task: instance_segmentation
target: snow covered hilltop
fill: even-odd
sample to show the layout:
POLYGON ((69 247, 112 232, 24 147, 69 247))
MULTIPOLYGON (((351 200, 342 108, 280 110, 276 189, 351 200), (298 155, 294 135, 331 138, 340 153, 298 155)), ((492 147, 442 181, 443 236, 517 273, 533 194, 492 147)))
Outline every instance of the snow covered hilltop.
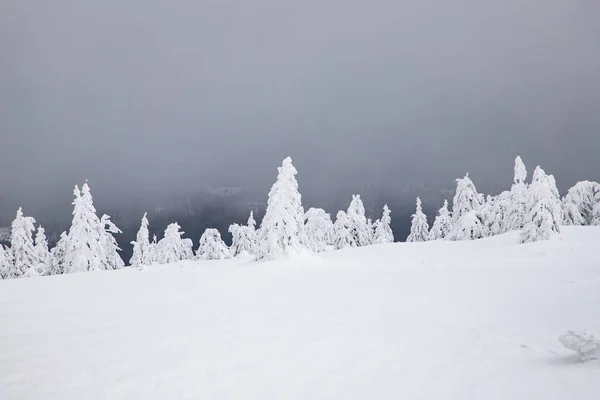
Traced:
POLYGON ((600 291, 600 266, 598 262, 599 227, 564 227, 561 239, 521 245, 518 231, 476 241, 437 241, 421 243, 396 243, 321 253, 306 253, 286 259, 257 263, 241 259, 184 261, 144 268, 0 281, 0 398, 4 400, 29 399, 261 399, 478 399, 547 400, 560 399, 597 400, 600 396, 599 361, 581 362, 576 353, 564 348, 557 338, 569 329, 598 327, 598 303, 600 291))

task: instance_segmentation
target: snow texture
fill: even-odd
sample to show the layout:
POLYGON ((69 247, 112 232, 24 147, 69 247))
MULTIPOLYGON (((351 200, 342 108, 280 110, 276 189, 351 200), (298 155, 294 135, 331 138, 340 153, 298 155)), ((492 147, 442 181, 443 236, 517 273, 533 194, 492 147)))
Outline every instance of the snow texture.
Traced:
POLYGON ((580 326, 599 332, 598 305, 600 270, 597 260, 600 227, 564 227, 563 240, 518 245, 518 231, 477 241, 451 242, 400 243, 293 257, 268 263, 253 263, 235 259, 220 261, 186 261, 139 270, 132 268, 110 271, 0 281, 0 400, 125 399, 299 399, 345 399, 556 400, 563 399, 596 400, 600 397, 599 360, 582 363, 579 356, 561 345, 558 336, 580 326))

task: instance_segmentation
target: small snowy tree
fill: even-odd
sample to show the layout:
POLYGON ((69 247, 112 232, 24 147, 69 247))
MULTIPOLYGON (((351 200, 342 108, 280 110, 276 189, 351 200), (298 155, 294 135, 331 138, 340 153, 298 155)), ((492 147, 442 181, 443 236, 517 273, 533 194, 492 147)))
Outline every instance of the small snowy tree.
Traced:
POLYGON ((140 228, 136 236, 136 240, 131 242, 133 246, 133 252, 132 256, 130 260, 130 265, 134 267, 147 266, 151 265, 152 261, 149 236, 149 231, 148 227, 149 223, 147 218, 147 214, 145 213, 142 218, 140 228))
POLYGON ((37 275, 36 268, 38 264, 38 260, 37 253, 34 246, 33 233, 35 230, 35 219, 31 217, 25 217, 20 207, 17 212, 16 217, 11 226, 11 238, 12 266, 9 273, 9 278, 18 278, 24 276, 32 276, 37 275))
POLYGON ((56 275, 63 274, 64 272, 65 257, 66 247, 68 243, 68 236, 66 232, 62 232, 59 240, 56 244, 51 251, 51 261, 49 273, 51 275, 56 275))
POLYGON ((526 221, 529 206, 528 203, 528 186, 525 181, 527 176, 526 169, 520 157, 515 158, 514 177, 514 182, 510 192, 510 204, 506 212, 506 216, 504 220, 504 225, 505 231, 521 230, 524 226, 526 221))
POLYGON ((359 247, 371 245, 372 235, 372 225, 368 223, 365 213, 365 209, 362 201, 360 195, 353 195, 352 200, 346 214, 349 220, 349 224, 351 239, 351 247, 359 247))
POLYGON ((548 240, 560 234, 560 223, 562 220, 562 208, 558 196, 553 176, 545 174, 543 170, 538 166, 535 171, 533 181, 528 192, 528 211, 525 225, 521 233, 520 238, 520 243, 527 243, 542 240, 548 240))
POLYGON ((411 220, 411 228, 409 236, 407 237, 406 242, 421 242, 428 241, 429 237, 429 227, 426 215, 422 211, 422 205, 421 201, 419 197, 417 197, 416 202, 416 212, 412 215, 411 220))
POLYGON ((596 203, 596 197, 600 190, 600 184, 596 182, 584 181, 580 181, 567 191, 567 195, 562 199, 563 207, 564 219, 563 223, 566 225, 590 225, 594 219, 593 210, 596 203))
POLYGON ((217 229, 206 229, 200 239, 198 248, 196 254, 200 259, 209 260, 221 260, 231 258, 231 252, 222 239, 220 233, 217 229))
POLYGON ((232 256, 236 257, 242 255, 255 255, 257 243, 257 234, 255 228, 255 222, 252 211, 251 211, 247 226, 235 224, 230 225, 229 231, 232 235, 232 244, 230 249, 232 256))
POLYGON ((105 269, 111 270, 115 270, 123 268, 125 264, 118 252, 121 250, 112 234, 118 234, 123 232, 110 220, 110 216, 104 214, 100 220, 100 230, 99 232, 104 255, 105 255, 105 269))
POLYGON ((484 225, 476 210, 472 210, 459 219, 456 223, 453 223, 451 230, 446 237, 445 240, 454 241, 473 240, 483 238, 486 234, 484 225))
POLYGON ((429 240, 439 240, 445 238, 449 232, 452 224, 452 218, 448 209, 448 201, 444 200, 443 206, 439 210, 429 234, 429 240))
POLYGON ((289 156, 283 161, 282 166, 278 168, 278 175, 277 180, 270 190, 266 212, 258 232, 258 239, 256 260, 266 260, 300 252, 308 249, 306 236, 304 230, 304 212, 296 178, 297 171, 292 164, 292 160, 289 156))
POLYGON ((394 237, 393 232, 391 228, 391 211, 386 203, 383 208, 382 218, 376 221, 375 226, 374 236, 373 243, 377 244, 394 243, 394 237))
POLYGON ((493 227, 497 225, 497 221, 495 220, 499 217, 495 213, 495 205, 497 198, 493 196, 488 195, 485 201, 477 212, 480 219, 483 225, 484 229, 484 237, 493 236, 493 227))
POLYGON ((155 261, 159 264, 165 264, 177 262, 183 260, 187 260, 193 258, 193 243, 191 239, 182 239, 183 232, 181 232, 179 224, 175 223, 171 223, 165 230, 163 239, 160 240, 157 245, 157 249, 155 261))
POLYGON ((326 213, 323 209, 317 208, 310 208, 305 214, 305 230, 308 240, 308 244, 312 251, 317 252, 323 252, 332 249, 334 232, 330 214, 326 213))
POLYGON ((35 248, 37 259, 37 265, 36 270, 39 275, 49 275, 51 270, 51 255, 48 246, 48 242, 46 237, 44 227, 39 226, 36 233, 35 242, 35 248))
POLYGON ((10 278, 11 271, 12 267, 12 255, 10 249, 6 249, 3 245, 0 244, 0 279, 6 279, 10 278))
POLYGON ((71 225, 65 247, 63 273, 70 273, 88 271, 102 270, 107 269, 105 249, 103 247, 103 239, 101 236, 100 221, 97 216, 87 181, 83 186, 81 192, 76 185, 74 191, 75 199, 73 203, 74 207, 72 224, 71 225))
POLYGON ((334 249, 338 250, 353 247, 354 242, 352 238, 351 229, 351 222, 347 215, 345 211, 339 211, 336 216, 336 220, 334 224, 334 234, 333 243, 334 249))

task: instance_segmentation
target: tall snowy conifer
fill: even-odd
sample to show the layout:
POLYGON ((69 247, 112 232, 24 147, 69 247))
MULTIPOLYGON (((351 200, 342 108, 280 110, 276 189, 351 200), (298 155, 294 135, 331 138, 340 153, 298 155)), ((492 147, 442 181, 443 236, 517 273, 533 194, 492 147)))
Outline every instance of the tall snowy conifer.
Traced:
POLYGON ((100 221, 100 230, 99 232, 103 249, 106 258, 105 265, 107 270, 115 270, 123 268, 125 264, 118 252, 121 250, 118 245, 116 240, 112 234, 116 234, 123 233, 110 219, 110 216, 104 214, 100 221))
POLYGON ((101 270, 107 269, 106 262, 106 255, 103 246, 103 239, 100 233, 100 221, 97 216, 87 181, 83 186, 81 192, 76 185, 74 192, 75 197, 72 223, 69 232, 65 247, 64 264, 64 269, 63 273, 70 273, 101 270))
POLYGON ((141 224, 136 237, 136 240, 131 242, 133 246, 133 252, 132 256, 130 260, 130 265, 134 267, 147 266, 152 264, 149 235, 149 228, 148 230, 149 223, 145 212, 141 220, 141 224))
POLYGON ((332 249, 334 232, 333 229, 333 223, 330 214, 326 213, 323 209, 317 208, 310 208, 305 214, 305 229, 309 246, 313 252, 323 252, 332 249))
POLYGON ((391 228, 391 211, 386 203, 383 208, 382 218, 376 221, 373 241, 373 244, 377 244, 394 243, 394 237, 393 232, 391 228))
POLYGON ((283 161, 282 166, 278 168, 278 176, 270 191, 266 212, 258 232, 258 239, 256 260, 267 260, 304 251, 308 249, 304 226, 304 212, 296 178, 297 171, 293 165, 290 156, 283 161))
POLYGON ((464 178, 456 180, 457 184, 457 187, 455 195, 453 199, 453 207, 452 214, 454 223, 458 222, 466 214, 474 210, 478 210, 483 203, 483 196, 478 193, 475 186, 467 174, 464 178))
POLYGON ((64 269, 66 248, 68 243, 68 236, 66 232, 62 232, 59 240, 56 244, 51 251, 51 262, 49 274, 52 275, 58 275, 64 273, 64 269))
POLYGON ((410 233, 405 242, 421 242, 428 241, 429 237, 429 227, 426 215, 422 211, 422 205, 421 201, 419 197, 417 197, 416 204, 416 212, 412 216, 410 233))
POLYGON ((16 217, 11 226, 11 238, 12 266, 9 273, 9 278, 18 278, 24 276, 28 276, 37 275, 36 270, 38 263, 38 259, 33 240, 33 233, 35 230, 35 219, 31 217, 25 217, 20 207, 17 212, 16 217))
POLYGON ((443 206, 438 210, 438 214, 435 219, 432 227, 429 234, 429 240, 437 240, 445 238, 449 232, 452 224, 452 219, 450 213, 448 209, 448 201, 444 200, 443 206))

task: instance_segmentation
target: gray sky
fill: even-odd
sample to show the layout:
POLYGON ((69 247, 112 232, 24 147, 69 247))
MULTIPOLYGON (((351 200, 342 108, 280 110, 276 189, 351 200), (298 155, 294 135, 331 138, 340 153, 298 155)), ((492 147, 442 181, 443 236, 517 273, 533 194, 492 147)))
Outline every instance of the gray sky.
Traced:
POLYGON ((537 163, 556 176, 561 188, 583 179, 600 179, 600 3, 596 0, 508 0, 491 2, 475 0, 317 0, 295 1, 269 0, 135 0, 45 1, 9 0, 0 2, 0 198, 42 202, 58 194, 70 198, 72 186, 88 177, 96 196, 134 197, 156 192, 187 190, 211 182, 264 188, 265 196, 283 157, 291 155, 299 172, 301 190, 313 195, 367 182, 401 185, 422 182, 447 183, 469 171, 476 184, 510 184, 514 156, 520 153, 531 172, 537 163))

